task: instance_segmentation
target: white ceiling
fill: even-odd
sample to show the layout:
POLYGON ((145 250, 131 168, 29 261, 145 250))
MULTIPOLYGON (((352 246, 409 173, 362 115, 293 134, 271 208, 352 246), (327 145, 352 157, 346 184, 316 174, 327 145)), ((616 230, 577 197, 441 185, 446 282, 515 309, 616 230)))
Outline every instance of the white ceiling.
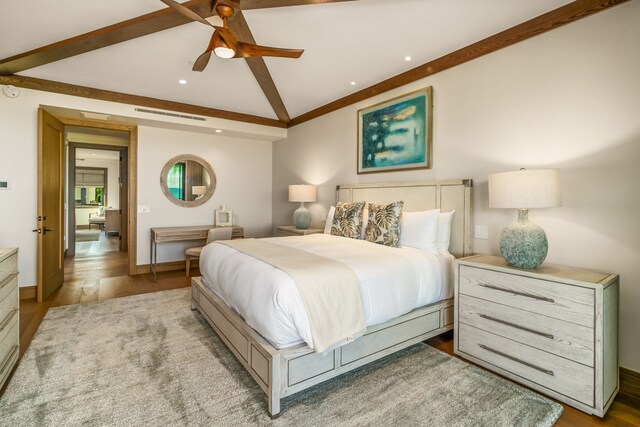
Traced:
MULTIPOLYGON (((243 11, 257 43, 265 45, 306 49, 301 59, 266 58, 266 62, 291 118, 318 107, 571 2, 566 0, 360 0, 334 3, 243 11), (408 54, 414 59, 410 63, 403 60, 408 54)), ((211 32, 205 25, 193 23, 18 73, 23 75, 273 118, 277 118, 244 60, 225 60, 213 57, 204 73, 191 72, 192 63, 207 45, 211 32), (187 86, 178 84, 179 79, 188 80, 187 86)), ((31 1, 8 2, 0 15, 0 39, 13 41, 0 44, 0 57, 7 57, 165 7, 159 0, 111 0, 107 2, 94 0, 31 1)))

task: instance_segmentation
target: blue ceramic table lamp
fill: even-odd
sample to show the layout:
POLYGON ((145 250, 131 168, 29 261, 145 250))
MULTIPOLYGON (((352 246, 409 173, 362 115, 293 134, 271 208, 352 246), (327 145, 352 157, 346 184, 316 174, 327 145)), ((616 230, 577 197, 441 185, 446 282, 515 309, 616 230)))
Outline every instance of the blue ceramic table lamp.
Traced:
POLYGON ((539 226, 528 221, 528 209, 535 208, 547 208, 561 206, 561 199, 559 179, 559 171, 555 169, 543 170, 530 170, 522 169, 518 171, 491 174, 488 176, 489 190, 489 203, 491 208, 509 208, 518 209, 518 220, 502 230, 500 238, 500 248, 502 256, 508 264, 518 268, 533 269, 539 266, 546 257, 548 249, 548 242, 544 230, 539 226))
POLYGON ((293 218, 293 222, 296 228, 301 229, 308 229, 311 223, 311 215, 309 210, 304 205, 305 202, 316 202, 317 190, 315 186, 311 185, 289 185, 289 202, 300 202, 300 206, 294 213, 293 218))

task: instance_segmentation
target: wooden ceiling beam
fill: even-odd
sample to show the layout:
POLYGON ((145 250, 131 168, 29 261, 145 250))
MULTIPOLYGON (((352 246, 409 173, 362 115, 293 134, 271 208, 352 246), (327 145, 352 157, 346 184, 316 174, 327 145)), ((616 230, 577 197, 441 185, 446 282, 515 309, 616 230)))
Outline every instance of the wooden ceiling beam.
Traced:
MULTIPOLYGON (((290 117, 264 60, 262 57, 249 57, 245 59, 250 69, 279 120, 285 123, 290 123, 290 117)), ((246 43, 256 43, 244 16, 241 11, 238 11, 232 20, 228 23, 229 27, 235 34, 239 41, 246 43)))
POLYGON ((240 0, 241 10, 250 10, 268 8, 296 6, 330 3, 353 1, 357 0, 240 0))
MULTIPOLYGON (((55 43, 0 60, 0 75, 8 76, 22 71, 95 50, 192 22, 174 10, 168 7, 160 10, 105 27, 55 43)), ((183 4, 188 8, 205 17, 213 16, 209 0, 190 0, 183 4)))
POLYGON ((76 85, 17 75, 10 76, 0 76, 0 84, 17 86, 24 88, 94 99, 145 107, 180 112, 197 115, 262 125, 281 128, 286 128, 286 123, 274 119, 194 105, 123 93, 76 85))
POLYGON ((544 14, 434 60, 344 97, 317 108, 294 118, 289 122, 288 127, 292 127, 318 117, 389 91, 448 69, 546 32, 614 6, 624 3, 630 0, 578 0, 544 14))

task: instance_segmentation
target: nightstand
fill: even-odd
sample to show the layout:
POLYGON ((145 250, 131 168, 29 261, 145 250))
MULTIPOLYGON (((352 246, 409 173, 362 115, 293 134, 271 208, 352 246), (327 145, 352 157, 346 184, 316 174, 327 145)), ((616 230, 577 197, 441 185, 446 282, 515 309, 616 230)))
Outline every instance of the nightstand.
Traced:
POLYGON ((289 226, 275 226, 275 237, 295 236, 299 236, 313 234, 323 233, 325 231, 322 229, 314 228, 302 229, 298 229, 294 225, 289 226))
POLYGON ((617 275, 558 265, 544 264, 533 270, 518 269, 508 266, 500 256, 477 255, 456 260, 454 343, 455 353, 477 364, 586 412, 603 417, 618 391, 618 315, 619 281, 617 275))

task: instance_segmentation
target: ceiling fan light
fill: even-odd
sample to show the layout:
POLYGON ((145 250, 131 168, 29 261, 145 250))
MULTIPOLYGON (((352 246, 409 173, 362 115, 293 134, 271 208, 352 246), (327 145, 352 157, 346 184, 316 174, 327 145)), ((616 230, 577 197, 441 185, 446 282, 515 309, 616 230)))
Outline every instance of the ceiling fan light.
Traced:
POLYGON ((214 53, 217 57, 225 59, 229 59, 234 57, 235 55, 235 51, 230 48, 226 47, 217 47, 214 49, 214 53))

